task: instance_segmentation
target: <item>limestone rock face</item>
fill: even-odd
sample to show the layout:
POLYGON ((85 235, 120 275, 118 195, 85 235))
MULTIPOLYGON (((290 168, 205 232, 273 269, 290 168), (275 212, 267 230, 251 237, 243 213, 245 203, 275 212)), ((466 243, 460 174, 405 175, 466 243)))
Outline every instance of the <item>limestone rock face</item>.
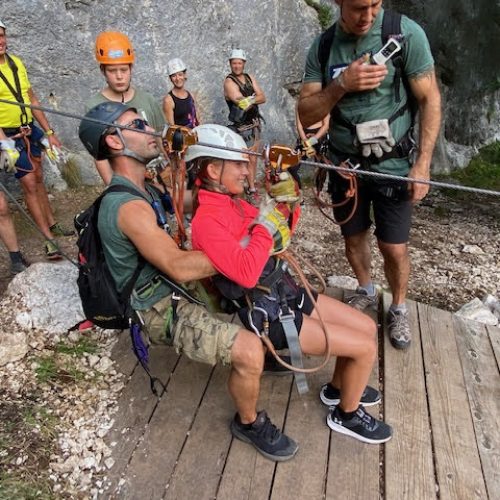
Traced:
MULTIPOLYGON (((164 2, 157 0, 31 0, 27 9, 25 0, 3 0, 1 18, 7 26, 9 50, 25 59, 33 85, 43 104, 64 111, 81 114, 88 98, 103 87, 104 81, 94 58, 94 39, 101 30, 118 30, 129 34, 136 51, 133 81, 135 85, 151 92, 159 101, 170 89, 166 68, 167 60, 180 56, 188 66, 188 89, 196 96, 202 122, 227 123, 227 109, 222 92, 223 79, 229 71, 227 57, 231 48, 243 48, 248 54, 247 70, 256 76, 268 99, 261 109, 266 122, 262 136, 267 143, 276 141, 293 144, 295 137, 294 113, 295 101, 291 94, 298 89, 308 48, 314 38, 321 30, 316 11, 303 0, 246 1, 242 0, 171 0, 164 2)), ((385 0, 384 6, 407 14, 423 26, 429 37, 444 98, 445 119, 434 162, 437 170, 445 171, 464 162, 479 146, 500 138, 500 95, 498 46, 500 41, 500 26, 495 21, 500 15, 499 1, 479 0, 472 2, 452 0, 385 0), (468 147, 464 154, 456 154, 462 145, 468 147)), ((51 115, 50 121, 66 145, 75 151, 83 149, 77 137, 78 120, 51 115)), ((336 14, 336 3, 328 2, 336 14)))

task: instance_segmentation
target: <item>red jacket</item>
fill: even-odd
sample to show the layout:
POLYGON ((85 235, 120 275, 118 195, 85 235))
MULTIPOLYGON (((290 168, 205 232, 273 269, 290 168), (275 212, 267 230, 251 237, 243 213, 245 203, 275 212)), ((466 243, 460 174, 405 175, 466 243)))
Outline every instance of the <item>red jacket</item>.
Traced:
POLYGON ((203 251, 209 258, 216 269, 225 276, 239 285, 248 288, 253 288, 256 284, 270 255, 273 244, 273 239, 266 229, 260 225, 249 227, 259 213, 258 209, 241 199, 236 199, 224 194, 216 193, 201 189, 198 195, 199 205, 192 223, 192 245, 194 249, 203 251))

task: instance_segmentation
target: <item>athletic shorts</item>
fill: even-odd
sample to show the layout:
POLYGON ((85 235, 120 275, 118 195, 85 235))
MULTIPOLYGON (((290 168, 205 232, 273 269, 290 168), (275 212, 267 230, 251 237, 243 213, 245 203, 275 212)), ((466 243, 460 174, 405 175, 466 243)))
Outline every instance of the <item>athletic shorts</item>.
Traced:
MULTIPOLYGON (((304 314, 309 315, 313 312, 314 306, 304 288, 300 288, 298 297, 287 302, 290 308, 294 313, 294 320, 299 336, 302 327, 304 314)), ((270 326, 269 337, 276 350, 284 349, 288 348, 287 339, 281 323, 278 318, 277 320, 271 321, 270 326)), ((311 291, 315 300, 316 300, 318 295, 316 291, 311 291)))
POLYGON ((182 297, 178 303, 177 310, 177 319, 172 327, 172 306, 171 295, 160 300, 150 309, 141 313, 148 334, 152 342, 173 345, 179 354, 184 354, 189 358, 195 361, 214 365, 219 362, 225 365, 231 364, 231 350, 237 334, 241 327, 235 324, 222 321, 207 311, 205 307, 189 302, 182 297))
MULTIPOLYGON (((30 160, 25 139, 23 137, 15 139, 16 148, 19 152, 20 156, 15 166, 19 168, 14 175, 18 180, 34 170, 33 164, 30 160)), ((36 158, 41 158, 43 147, 40 142, 44 135, 43 131, 33 124, 30 124, 31 130, 31 134, 25 138, 30 142, 29 143, 30 155, 36 158)), ((4 131, 8 137, 18 134, 18 129, 4 129, 4 131)))
MULTIPOLYGON (((373 216, 375 224, 375 235, 382 242, 392 244, 401 244, 409 242, 409 237, 413 207, 406 182, 378 180, 371 179, 358 179, 357 207, 351 219, 340 226, 343 237, 353 236, 368 230, 372 224, 371 212, 373 208, 373 216)), ((345 193, 348 182, 335 172, 330 172, 329 190, 334 204, 345 200, 345 193)), ((353 199, 343 206, 334 208, 333 212, 336 220, 341 221, 348 217, 353 207, 353 199)))

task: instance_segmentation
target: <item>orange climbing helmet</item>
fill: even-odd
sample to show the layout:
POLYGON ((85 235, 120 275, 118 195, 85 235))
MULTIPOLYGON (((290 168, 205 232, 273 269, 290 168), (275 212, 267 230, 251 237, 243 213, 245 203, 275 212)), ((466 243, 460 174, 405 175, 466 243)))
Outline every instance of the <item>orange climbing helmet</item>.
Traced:
POLYGON ((95 53, 98 63, 102 65, 117 64, 133 64, 135 59, 133 47, 128 36, 120 32, 107 31, 99 33, 96 39, 95 48, 95 53))

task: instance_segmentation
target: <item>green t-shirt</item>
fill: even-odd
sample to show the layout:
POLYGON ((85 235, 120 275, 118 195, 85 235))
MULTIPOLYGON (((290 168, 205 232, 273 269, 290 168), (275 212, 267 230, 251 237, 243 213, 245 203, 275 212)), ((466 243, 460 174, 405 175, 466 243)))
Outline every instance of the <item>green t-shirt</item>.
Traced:
MULTIPOLYGON (((166 121, 162 110, 160 106, 153 96, 148 93, 136 88, 134 90, 134 97, 125 104, 136 109, 139 115, 140 115, 157 131, 162 131, 166 121)), ((86 111, 103 102, 110 101, 100 93, 97 93, 89 99, 85 105, 86 111)))
MULTIPOLYGON (((374 90, 348 93, 336 104, 343 115, 353 124, 380 119, 388 119, 407 102, 407 96, 402 81, 400 85, 401 102, 396 102, 394 80, 395 67, 392 63, 387 63, 388 74, 380 86, 374 90)), ((336 77, 352 62, 367 53, 376 53, 382 46, 382 29, 383 9, 381 9, 370 31, 364 36, 360 37, 344 32, 339 22, 336 26, 335 34, 325 72, 327 82, 336 77)), ((401 31, 404 38, 403 52, 404 74, 409 78, 430 70, 434 64, 428 41, 424 31, 418 24, 407 17, 402 15, 401 24, 401 31)), ((330 141, 335 148, 347 154, 359 154, 359 150, 353 144, 353 134, 348 128, 336 123, 331 119, 330 124, 330 141)), ((310 48, 306 62, 304 83, 322 82, 321 67, 318 57, 318 49, 320 37, 317 37, 310 48)), ((389 159, 378 165, 373 165, 373 169, 392 174, 405 175, 409 169, 408 159, 389 159)), ((391 128, 394 139, 399 142, 411 126, 411 116, 409 111, 393 121, 391 128)))
MULTIPOLYGON (((99 212, 98 223, 98 228, 104 251, 106 262, 119 291, 123 289, 133 275, 138 263, 138 252, 136 247, 118 227, 118 210, 124 203, 138 199, 144 199, 137 186, 124 177, 114 174, 111 181, 110 186, 117 185, 123 185, 138 191, 137 196, 126 192, 109 193, 103 198, 99 212)), ((156 288, 152 289, 146 296, 139 297, 133 293, 131 299, 132 307, 136 310, 143 310, 148 309, 161 299, 171 293, 170 289, 164 282, 160 282, 156 288)), ((161 273, 147 261, 138 278, 134 288, 139 288, 161 273)))

